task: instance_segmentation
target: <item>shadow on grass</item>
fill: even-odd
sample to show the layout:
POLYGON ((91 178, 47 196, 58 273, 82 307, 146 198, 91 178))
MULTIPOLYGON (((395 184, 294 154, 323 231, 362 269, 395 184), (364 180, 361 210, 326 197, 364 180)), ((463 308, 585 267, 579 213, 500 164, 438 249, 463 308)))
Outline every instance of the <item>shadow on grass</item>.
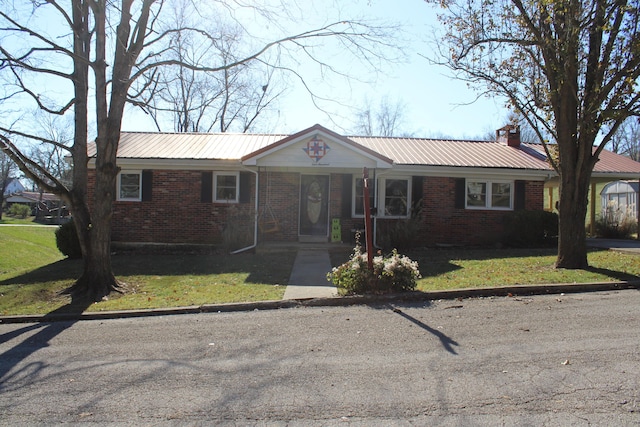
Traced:
POLYGON ((43 362, 26 364, 18 369, 14 369, 30 356, 40 350, 49 346, 51 340, 74 325, 78 320, 80 315, 92 304, 89 300, 71 300, 70 303, 47 314, 37 323, 28 325, 22 328, 0 335, 0 345, 27 335, 20 341, 0 355, 0 391, 15 388, 14 384, 28 385, 31 380, 37 378, 46 366, 43 362), (65 321, 58 321, 65 318, 65 321), (29 334, 34 331, 38 332, 29 334))
POLYGON ((615 279, 619 281, 636 281, 640 279, 640 275, 634 275, 629 273, 612 270, 604 268, 590 267, 585 268, 585 271, 587 271, 607 276, 615 279))
MULTIPOLYGON (((137 276, 173 276, 194 275, 199 276, 230 273, 231 274, 248 273, 247 282, 252 283, 278 284, 288 280, 292 268, 296 253, 292 251, 267 254, 212 255, 196 254, 120 254, 112 256, 112 266, 116 277, 137 276)), ((0 285, 29 284, 77 279, 81 275, 83 266, 82 260, 65 259, 39 268, 18 276, 0 281, 0 285)))

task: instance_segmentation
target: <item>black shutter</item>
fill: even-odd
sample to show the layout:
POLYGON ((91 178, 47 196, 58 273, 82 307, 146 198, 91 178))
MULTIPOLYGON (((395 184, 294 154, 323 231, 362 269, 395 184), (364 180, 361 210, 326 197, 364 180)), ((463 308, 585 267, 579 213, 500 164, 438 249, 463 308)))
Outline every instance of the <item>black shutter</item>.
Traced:
POLYGON ((466 180, 463 178, 456 178, 455 181, 455 209, 465 209, 466 189, 466 180))
POLYGON ((153 174, 151 170, 143 170, 142 173, 142 198, 141 196, 142 201, 152 201, 152 180, 153 174))
POLYGON ((342 218, 350 218, 352 210, 352 188, 353 176, 350 174, 342 174, 342 196, 341 194, 342 202, 342 218))
POLYGON ((521 180, 517 180, 519 181, 515 181, 514 204, 514 210, 524 210, 526 203, 526 182, 521 180))
POLYGON ((239 187, 239 203, 250 203, 250 184, 251 172, 240 172, 239 187))
POLYGON ((213 172, 202 172, 201 187, 201 202, 208 203, 212 202, 213 182, 213 172))

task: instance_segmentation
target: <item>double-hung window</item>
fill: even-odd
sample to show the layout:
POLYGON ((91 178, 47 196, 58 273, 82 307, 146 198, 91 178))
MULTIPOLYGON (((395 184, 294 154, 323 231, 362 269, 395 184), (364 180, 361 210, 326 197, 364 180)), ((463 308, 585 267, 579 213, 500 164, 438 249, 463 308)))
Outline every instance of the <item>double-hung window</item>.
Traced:
POLYGON ((118 174, 117 181, 117 200, 122 201, 140 201, 142 198, 142 173, 139 171, 123 171, 118 174))
POLYGON ((408 217, 410 214, 411 199, 410 201, 411 187, 411 180, 407 178, 385 178, 381 180, 381 185, 380 192, 381 196, 380 200, 381 210, 385 217, 396 217, 401 218, 408 217))
MULTIPOLYGON (((354 209, 352 213, 354 217, 364 217, 364 178, 355 178, 353 182, 353 186, 354 201, 353 205, 354 209)), ((373 179, 369 179, 369 183, 368 183, 370 206, 372 209, 374 206, 374 187, 375 187, 373 179)))
POLYGON ((506 181, 492 181, 466 180, 466 207, 470 209, 485 209, 508 210, 513 209, 513 183, 506 181))
POLYGON ((239 187, 239 172, 216 172, 214 175, 214 201, 220 203, 238 203, 239 187))

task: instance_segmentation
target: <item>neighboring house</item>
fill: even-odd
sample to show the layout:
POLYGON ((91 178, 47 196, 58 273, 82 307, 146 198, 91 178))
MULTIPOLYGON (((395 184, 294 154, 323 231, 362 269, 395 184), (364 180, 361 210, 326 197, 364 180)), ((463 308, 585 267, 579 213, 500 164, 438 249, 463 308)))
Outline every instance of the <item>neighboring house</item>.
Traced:
POLYGON ((68 212, 65 207, 59 196, 51 193, 22 191, 14 194, 6 198, 7 207, 9 207, 13 204, 24 204, 30 206, 32 211, 31 214, 39 218, 50 217, 57 217, 59 216, 64 217, 68 216, 68 212))
POLYGON ((4 191, 4 197, 9 196, 15 193, 25 191, 25 189, 21 182, 16 178, 9 178, 9 181, 4 191))
MULTIPOLYGON (((244 233, 249 236, 248 247, 266 241, 305 242, 350 241, 354 230, 364 228, 363 189, 363 168, 368 168, 371 184, 371 200, 376 212, 373 219, 377 244, 396 229, 397 225, 412 218, 412 233, 425 245, 448 244, 488 244, 501 240, 504 214, 514 210, 543 210, 545 188, 557 185, 556 175, 547 162, 541 145, 521 143, 518 129, 510 125, 497 131, 497 141, 471 141, 411 138, 367 137, 347 137, 316 125, 292 135, 256 134, 214 134, 122 133, 117 158, 119 168, 113 215, 112 239, 116 242, 144 242, 217 244, 228 234, 244 233)), ((612 153, 604 152, 594 174, 604 173, 612 179, 634 179, 640 176, 640 164, 612 153)), ((95 156, 95 147, 91 145, 89 155, 95 156)))
POLYGON ((639 212, 638 199, 640 186, 640 182, 620 181, 615 181, 606 185, 601 192, 601 198, 602 212, 606 212, 610 215, 614 215, 621 218, 626 217, 639 218, 639 212))

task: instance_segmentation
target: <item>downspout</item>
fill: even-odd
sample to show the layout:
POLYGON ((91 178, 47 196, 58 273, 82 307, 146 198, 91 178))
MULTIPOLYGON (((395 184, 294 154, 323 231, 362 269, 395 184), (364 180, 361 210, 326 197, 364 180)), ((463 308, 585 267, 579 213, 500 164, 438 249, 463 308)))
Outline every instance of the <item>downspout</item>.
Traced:
POLYGON ((254 240, 252 245, 231 252, 231 254, 236 254, 250 250, 257 246, 258 232, 258 221, 259 199, 259 166, 257 171, 255 171, 243 166, 243 169, 252 173, 255 175, 255 201, 254 224, 254 240))

